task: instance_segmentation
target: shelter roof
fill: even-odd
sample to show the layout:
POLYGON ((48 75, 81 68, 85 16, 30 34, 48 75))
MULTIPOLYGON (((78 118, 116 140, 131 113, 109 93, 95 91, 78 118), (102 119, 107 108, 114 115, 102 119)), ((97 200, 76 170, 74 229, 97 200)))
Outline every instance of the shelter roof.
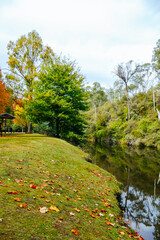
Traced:
POLYGON ((2 113, 4 114, 0 114, 0 119, 14 119, 15 117, 7 113, 2 113))

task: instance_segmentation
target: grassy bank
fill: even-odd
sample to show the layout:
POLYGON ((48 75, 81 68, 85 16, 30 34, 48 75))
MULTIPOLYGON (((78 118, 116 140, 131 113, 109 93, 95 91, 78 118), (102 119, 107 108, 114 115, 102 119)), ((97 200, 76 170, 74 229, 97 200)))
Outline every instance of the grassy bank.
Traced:
POLYGON ((12 135, 5 138, 0 138, 0 239, 4 240, 15 239, 15 240, 22 239, 57 239, 80 239, 84 240, 101 239, 130 239, 131 236, 137 236, 133 231, 123 226, 121 218, 119 216, 120 212, 115 194, 119 189, 117 181, 112 175, 96 166, 85 161, 85 154, 79 149, 59 139, 46 137, 39 135, 12 135))

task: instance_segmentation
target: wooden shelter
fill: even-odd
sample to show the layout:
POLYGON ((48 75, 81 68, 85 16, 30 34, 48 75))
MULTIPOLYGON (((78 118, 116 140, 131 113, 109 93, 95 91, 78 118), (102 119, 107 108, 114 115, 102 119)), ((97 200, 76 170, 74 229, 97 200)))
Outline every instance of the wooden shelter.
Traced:
POLYGON ((7 123, 7 119, 14 119, 15 117, 7 113, 2 113, 4 114, 0 114, 0 130, 1 136, 2 138, 2 135, 3 131, 5 136, 6 136, 7 126, 6 121, 7 123))

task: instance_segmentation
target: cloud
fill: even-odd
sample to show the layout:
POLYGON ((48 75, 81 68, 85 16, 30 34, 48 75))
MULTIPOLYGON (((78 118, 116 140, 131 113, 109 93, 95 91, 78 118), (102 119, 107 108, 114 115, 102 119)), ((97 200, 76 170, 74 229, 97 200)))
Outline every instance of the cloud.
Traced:
MULTIPOLYGON (((10 40, 16 41, 21 35, 26 34, 34 29, 38 31, 43 40, 44 44, 51 46, 54 51, 60 55, 61 51, 64 55, 70 56, 72 60, 76 60, 80 66, 83 74, 87 76, 88 81, 92 83, 95 78, 103 84, 111 84, 107 82, 113 82, 113 77, 112 73, 114 66, 121 62, 124 62, 132 59, 136 61, 151 61, 152 51, 159 37, 159 28, 160 10, 154 5, 159 6, 158 2, 154 0, 153 4, 148 0, 136 0, 132 1, 122 0, 75 0, 27 0, 9 0, 4 4, 0 3, 0 21, 1 25, 0 32, 1 46, 6 46, 10 40)), ((6 59, 7 51, 3 49, 3 59, 6 59)), ((4 64, 2 59, 2 66, 4 64)))

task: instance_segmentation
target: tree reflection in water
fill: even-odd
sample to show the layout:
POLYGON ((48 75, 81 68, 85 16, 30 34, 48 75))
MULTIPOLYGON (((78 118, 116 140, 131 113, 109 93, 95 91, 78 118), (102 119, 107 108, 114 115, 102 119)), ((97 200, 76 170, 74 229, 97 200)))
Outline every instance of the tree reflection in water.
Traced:
POLYGON ((125 212, 124 216, 125 220, 130 222, 130 226, 140 234, 147 240, 156 240, 160 239, 160 159, 159 161, 160 152, 152 149, 135 149, 127 147, 123 148, 119 146, 107 146, 91 145, 93 146, 88 146, 87 151, 89 152, 94 164, 96 164, 101 167, 105 169, 115 175, 119 181, 123 183, 122 193, 121 198, 121 206, 125 212))

